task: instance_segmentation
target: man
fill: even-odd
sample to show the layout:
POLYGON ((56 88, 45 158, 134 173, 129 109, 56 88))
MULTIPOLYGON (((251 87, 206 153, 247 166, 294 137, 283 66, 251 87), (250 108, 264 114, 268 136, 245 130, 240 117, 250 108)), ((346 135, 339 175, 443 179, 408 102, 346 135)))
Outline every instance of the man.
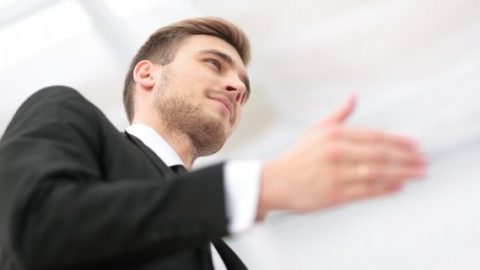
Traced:
POLYGON ((333 114, 312 127, 284 154, 269 161, 231 161, 187 173, 197 157, 209 155, 219 150, 239 122, 243 105, 248 99, 250 92, 246 68, 249 58, 249 44, 244 34, 231 23, 215 18, 199 18, 179 22, 163 28, 154 33, 135 56, 125 82, 124 97, 127 114, 132 125, 119 134, 101 112, 74 90, 60 86, 49 87, 36 93, 21 106, 9 125, 0 143, 0 239, 4 269, 243 269, 247 268, 220 237, 241 232, 273 210, 304 212, 396 191, 409 179, 421 177, 425 170, 425 159, 410 139, 380 131, 349 127, 341 124, 354 110, 354 97, 350 99, 333 114))

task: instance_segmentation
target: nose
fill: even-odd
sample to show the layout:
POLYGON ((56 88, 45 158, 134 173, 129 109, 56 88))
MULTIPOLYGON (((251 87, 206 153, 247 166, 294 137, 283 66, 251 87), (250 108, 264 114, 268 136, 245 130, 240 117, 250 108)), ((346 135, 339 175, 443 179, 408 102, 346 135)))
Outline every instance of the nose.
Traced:
POLYGON ((232 95, 233 95, 236 102, 240 102, 242 101, 246 91, 246 86, 244 82, 237 76, 231 76, 226 83, 225 90, 227 90, 231 96, 232 95))

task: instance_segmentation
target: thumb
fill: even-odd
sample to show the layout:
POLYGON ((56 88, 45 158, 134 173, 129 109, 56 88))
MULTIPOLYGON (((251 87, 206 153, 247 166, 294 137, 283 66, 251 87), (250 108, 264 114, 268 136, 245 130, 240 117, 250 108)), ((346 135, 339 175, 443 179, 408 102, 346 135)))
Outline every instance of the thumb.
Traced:
POLYGON ((356 96, 353 94, 351 94, 346 101, 333 112, 328 116, 322 120, 320 122, 317 126, 321 126, 336 125, 343 123, 353 112, 355 108, 356 104, 356 96))

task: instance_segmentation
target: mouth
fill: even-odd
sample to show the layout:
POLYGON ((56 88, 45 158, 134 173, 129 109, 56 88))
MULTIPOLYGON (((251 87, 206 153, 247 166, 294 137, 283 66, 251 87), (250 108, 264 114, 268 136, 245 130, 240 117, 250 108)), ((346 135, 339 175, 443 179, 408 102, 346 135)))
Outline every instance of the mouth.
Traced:
POLYGON ((214 100, 222 104, 226 108, 230 115, 234 114, 233 113, 233 107, 231 103, 230 103, 228 99, 221 97, 211 97, 210 99, 214 100))

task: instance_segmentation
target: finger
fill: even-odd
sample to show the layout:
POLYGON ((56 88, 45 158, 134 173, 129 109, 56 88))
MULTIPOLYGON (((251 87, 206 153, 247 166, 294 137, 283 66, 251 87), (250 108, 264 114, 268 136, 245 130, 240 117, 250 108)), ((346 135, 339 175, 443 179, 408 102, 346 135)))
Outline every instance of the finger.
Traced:
POLYGON ((358 182, 353 184, 348 185, 344 185, 338 193, 339 200, 343 202, 348 202, 356 200, 370 198, 393 193, 400 191, 402 189, 404 182, 396 182, 374 183, 367 183, 358 182))
POLYGON ((356 101, 356 97, 353 94, 348 97, 346 101, 332 113, 321 121, 320 122, 317 126, 325 126, 339 124, 343 123, 353 112, 355 108, 356 101))
POLYGON ((389 133, 382 131, 374 129, 353 127, 347 127, 345 126, 336 131, 338 133, 338 137, 354 142, 363 143, 375 143, 390 144, 413 149, 418 149, 418 143, 413 139, 405 136, 389 133))
POLYGON ((394 165, 388 164, 384 165, 372 164, 360 164, 358 165, 345 165, 342 171, 343 173, 341 177, 343 183, 366 183, 381 182, 385 183, 392 182, 401 182, 412 179, 425 177, 426 169, 424 165, 412 164, 394 165))
POLYGON ((426 165, 426 159, 422 153, 417 150, 394 144, 378 143, 344 143, 345 153, 346 153, 345 162, 355 164, 363 163, 374 164, 379 166, 398 165, 426 165))
POLYGON ((422 165, 407 165, 390 165, 384 166, 379 168, 379 170, 383 170, 385 177, 379 181, 388 182, 403 182, 409 180, 417 179, 425 177, 426 173, 426 167, 422 165))

